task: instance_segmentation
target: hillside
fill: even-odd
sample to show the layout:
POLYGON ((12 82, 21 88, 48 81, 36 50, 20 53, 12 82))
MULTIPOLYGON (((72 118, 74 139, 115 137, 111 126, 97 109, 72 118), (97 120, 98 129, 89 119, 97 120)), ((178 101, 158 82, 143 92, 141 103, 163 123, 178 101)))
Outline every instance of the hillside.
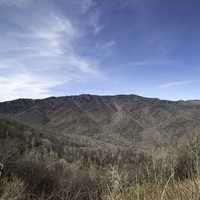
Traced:
POLYGON ((189 197, 185 200, 193 199, 194 194, 199 194, 198 184, 200 167, 200 150, 199 146, 200 140, 200 105, 199 101, 167 101, 142 97, 134 95, 102 96, 81 95, 80 96, 54 97, 40 100, 22 99, 0 103, 0 161, 3 165, 3 171, 0 177, 0 198, 23 200, 31 199, 35 200, 44 199, 56 200, 60 199, 75 200, 99 200, 122 199, 126 200, 133 199, 162 199, 165 189, 168 196, 165 200, 179 199, 187 191, 189 197), (166 188, 166 183, 172 179, 173 184, 166 188), (178 194, 177 199, 173 194, 178 194), (187 188, 191 188, 189 194, 187 188))
POLYGON ((200 126, 200 105, 198 101, 168 101, 156 99, 146 98, 134 95, 102 96, 84 95, 79 96, 53 97, 41 100, 21 99, 13 101, 0 103, 0 116, 5 119, 17 121, 19 123, 30 127, 41 132, 47 137, 54 137, 61 141, 67 145, 76 145, 91 148, 100 148, 104 147, 111 148, 122 147, 135 148, 144 151, 149 152, 149 150, 158 151, 159 153, 166 152, 166 149, 170 149, 186 143, 188 138, 199 132, 200 126))

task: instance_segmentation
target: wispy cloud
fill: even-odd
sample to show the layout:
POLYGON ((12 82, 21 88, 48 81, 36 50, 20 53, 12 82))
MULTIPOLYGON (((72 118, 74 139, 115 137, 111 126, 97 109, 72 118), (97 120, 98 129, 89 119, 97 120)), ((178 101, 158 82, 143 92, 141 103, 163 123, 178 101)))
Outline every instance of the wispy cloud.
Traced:
MULTIPOLYGON (((102 75, 98 67, 96 60, 79 55, 76 44, 81 38, 81 30, 79 26, 75 25, 71 19, 67 16, 64 16, 52 10, 48 10, 45 14, 38 17, 35 13, 31 17, 24 15, 24 20, 12 18, 7 19, 18 27, 15 31, 11 26, 9 32, 2 29, 0 30, 2 35, 0 39, 1 48, 0 51, 0 101, 23 97, 28 98, 41 98, 52 95, 51 90, 57 86, 66 84, 67 82, 72 81, 78 82, 101 77, 102 75)), ((85 0, 85 7, 83 8, 85 12, 91 5, 93 1, 85 0)), ((18 3, 23 3, 23 0, 18 0, 18 3)), ((0 5, 4 1, 0 0, 0 5)))
POLYGON ((106 49, 111 48, 116 45, 116 42, 113 40, 107 42, 103 45, 103 49, 106 49))
POLYGON ((189 81, 175 81, 169 82, 159 85, 160 88, 165 88, 165 89, 177 87, 184 86, 192 84, 196 82, 199 82, 197 81, 193 81, 187 80, 189 81))
POLYGON ((104 27, 103 26, 100 22, 101 12, 99 10, 95 9, 95 10, 91 15, 88 22, 90 26, 91 26, 93 30, 93 34, 96 35, 97 35, 102 31, 104 27))
POLYGON ((26 73, 24 74, 20 73, 18 74, 14 74, 10 76, 3 76, 5 77, 0 76, 0 100, 3 101, 7 100, 14 99, 21 97, 36 98, 36 97, 41 98, 47 97, 50 95, 49 92, 49 88, 61 84, 58 80, 54 80, 47 76, 47 77, 41 76, 43 77, 37 76, 35 75, 37 74, 26 73))
POLYGON ((93 0, 82 0, 81 2, 80 0, 82 13, 87 13, 95 3, 94 2, 93 0))
POLYGON ((159 66, 166 65, 171 65, 178 62, 174 60, 164 59, 162 60, 145 60, 133 61, 128 63, 128 66, 145 66, 143 67, 148 66, 156 66, 161 65, 159 66))

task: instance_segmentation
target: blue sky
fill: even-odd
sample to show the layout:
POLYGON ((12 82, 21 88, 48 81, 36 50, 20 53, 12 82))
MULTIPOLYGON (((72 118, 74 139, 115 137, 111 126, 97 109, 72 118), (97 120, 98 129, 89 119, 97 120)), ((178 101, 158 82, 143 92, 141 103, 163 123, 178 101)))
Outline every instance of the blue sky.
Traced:
POLYGON ((18 98, 44 98, 50 96, 74 95, 86 93, 103 95, 124 94, 136 94, 149 97, 174 100, 183 99, 200 99, 200 91, 199 87, 200 81, 200 1, 195 0, 91 0, 0 0, 0 101, 10 100, 18 98))

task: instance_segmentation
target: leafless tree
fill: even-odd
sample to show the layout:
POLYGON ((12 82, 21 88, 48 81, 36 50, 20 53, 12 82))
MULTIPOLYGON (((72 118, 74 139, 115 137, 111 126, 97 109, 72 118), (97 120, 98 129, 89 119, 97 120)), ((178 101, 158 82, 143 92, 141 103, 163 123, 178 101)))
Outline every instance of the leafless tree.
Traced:
POLYGON ((4 167, 3 163, 0 163, 0 176, 1 178, 4 167))

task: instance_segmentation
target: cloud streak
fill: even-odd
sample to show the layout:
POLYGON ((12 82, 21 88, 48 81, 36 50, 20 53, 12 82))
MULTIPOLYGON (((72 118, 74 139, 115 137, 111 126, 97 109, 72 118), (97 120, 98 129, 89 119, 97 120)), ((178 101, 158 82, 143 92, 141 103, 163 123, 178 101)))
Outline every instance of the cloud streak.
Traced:
MULTIPOLYGON (((81 31, 80 27, 74 24, 70 17, 62 15, 54 10, 49 9, 45 16, 41 14, 39 17, 33 14, 32 19, 25 19, 29 17, 26 13, 24 16, 25 20, 21 20, 21 16, 13 20, 13 16, 9 18, 11 24, 14 23, 18 30, 14 30, 10 25, 10 30, 8 31, 1 29, 1 34, 4 36, 0 38, 1 49, 0 47, 0 101, 8 100, 22 97, 27 98, 41 98, 53 95, 52 90, 53 89, 58 86, 62 86, 71 81, 79 82, 101 77, 102 75, 97 65, 97 61, 90 58, 79 55, 75 43, 82 39, 81 31)), ((92 4, 92 0, 87 0, 84 8, 81 8, 86 12, 92 4)), ((19 0, 14 3, 24 4, 22 0, 19 0)), ((0 6, 5 2, 0 0, 0 6)), ((7 4, 11 5, 11 1, 7 1, 7 4)))
POLYGON ((174 81, 165 83, 160 85, 159 87, 165 89, 172 89, 170 88, 185 86, 190 85, 196 82, 199 82, 197 81, 192 81, 188 80, 190 81, 174 81))

